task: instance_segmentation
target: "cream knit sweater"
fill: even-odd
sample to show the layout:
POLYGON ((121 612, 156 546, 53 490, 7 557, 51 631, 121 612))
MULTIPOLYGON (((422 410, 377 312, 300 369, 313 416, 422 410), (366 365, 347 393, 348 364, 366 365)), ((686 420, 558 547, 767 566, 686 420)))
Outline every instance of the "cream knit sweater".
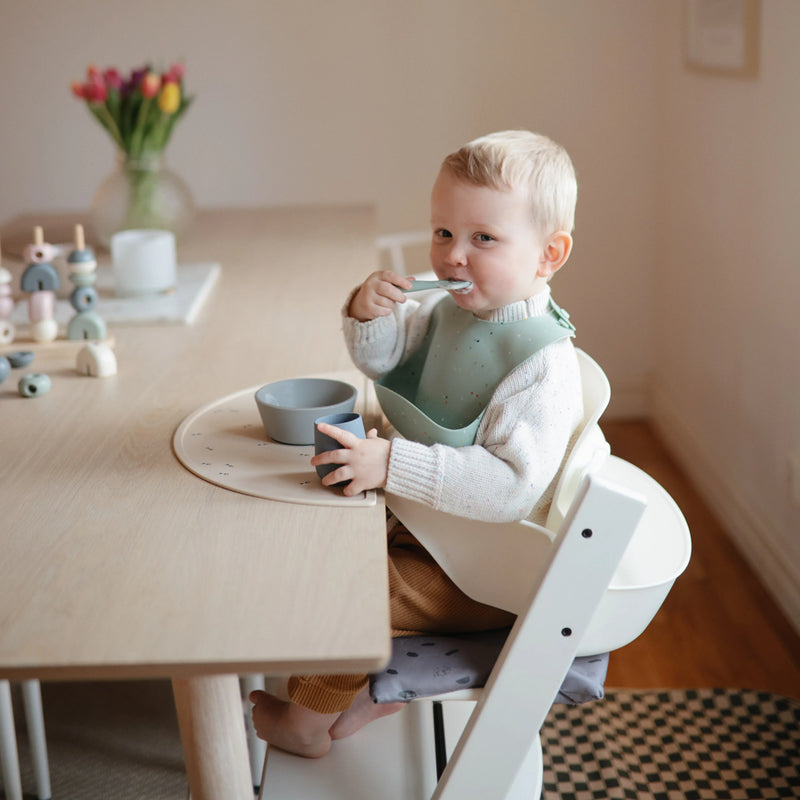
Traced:
MULTIPOLYGON (((581 378, 572 340, 566 339, 544 347, 513 370, 499 384, 486 409, 473 445, 457 448, 437 444, 430 447, 395 436, 392 441, 386 490, 448 513, 479 520, 498 522, 526 519, 544 524, 563 462, 575 438, 583 416, 581 378)), ((382 376, 407 357, 423 339, 432 310, 443 294, 434 292, 420 302, 409 297, 404 304, 396 304, 393 314, 362 323, 346 315, 349 299, 344 310, 344 335, 355 366, 374 379, 382 376)), ((486 319, 495 322, 509 322, 547 313, 550 287, 532 297, 493 311, 486 319)))

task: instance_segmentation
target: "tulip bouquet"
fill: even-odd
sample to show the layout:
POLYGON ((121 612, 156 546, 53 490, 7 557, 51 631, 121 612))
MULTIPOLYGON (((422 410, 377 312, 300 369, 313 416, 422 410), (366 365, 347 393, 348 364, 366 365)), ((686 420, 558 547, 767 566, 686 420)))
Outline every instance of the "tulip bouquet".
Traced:
MULTIPOLYGON (((85 81, 74 81, 71 86, 73 95, 84 101, 89 111, 109 134, 119 150, 120 171, 124 176, 127 198, 118 202, 126 207, 108 231, 100 231, 102 239, 107 239, 113 228, 166 228, 175 230, 183 224, 176 218, 179 212, 174 190, 171 198, 165 195, 163 175, 162 153, 169 141, 175 125, 191 105, 193 98, 185 95, 183 88, 184 65, 176 63, 160 74, 149 65, 132 70, 126 78, 114 67, 102 71, 95 66, 88 66, 85 81)), ((104 209, 93 208, 93 213, 104 214, 104 209)), ((96 229, 104 225, 96 219, 96 229)), ((181 190, 189 194, 185 184, 181 190)))
POLYGON ((161 75, 148 66, 134 70, 126 80, 116 68, 109 68, 102 72, 95 66, 88 67, 86 82, 75 81, 72 85, 72 94, 86 102, 88 109, 108 132, 119 148, 132 158, 138 158, 142 153, 162 151, 168 142, 175 124, 187 110, 193 98, 185 96, 183 89, 184 66, 177 62, 161 75))

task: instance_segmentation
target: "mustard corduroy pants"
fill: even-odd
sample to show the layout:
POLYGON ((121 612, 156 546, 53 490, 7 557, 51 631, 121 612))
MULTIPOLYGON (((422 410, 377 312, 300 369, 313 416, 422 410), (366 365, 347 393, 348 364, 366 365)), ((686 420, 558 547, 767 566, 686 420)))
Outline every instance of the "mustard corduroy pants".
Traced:
MULTIPOLYGON (((389 593, 392 636, 472 632, 507 627, 513 624, 515 616, 509 612, 476 602, 463 593, 449 578, 420 543, 401 525, 395 525, 388 535, 389 593)), ((288 686, 289 697, 293 702, 320 713, 335 713, 347 710, 361 690, 368 684, 369 676, 365 674, 353 675, 297 675, 290 678, 288 686)))

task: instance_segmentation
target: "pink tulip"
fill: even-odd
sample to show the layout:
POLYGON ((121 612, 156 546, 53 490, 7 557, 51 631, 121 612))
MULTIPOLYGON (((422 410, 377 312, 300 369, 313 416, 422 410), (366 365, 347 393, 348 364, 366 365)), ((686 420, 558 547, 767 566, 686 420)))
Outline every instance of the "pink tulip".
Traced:
POLYGON ((181 63, 177 62, 172 64, 167 72, 164 76, 164 83, 180 83, 185 73, 185 66, 181 63))
POLYGON ((100 104, 105 102, 108 96, 108 90, 104 82, 97 83, 88 83, 84 85, 83 90, 85 99, 90 103, 95 104, 100 104))
POLYGON ((141 91, 144 98, 151 98, 155 97, 159 90, 161 85, 161 79, 155 72, 148 72, 143 78, 141 84, 141 91))
POLYGON ((103 76, 104 81, 107 87, 118 91, 122 88, 123 82, 122 78, 118 70, 114 68, 109 68, 104 71, 103 76))
POLYGON ((71 90, 74 96, 80 99, 85 99, 84 90, 83 84, 79 81, 73 81, 71 84, 71 90))

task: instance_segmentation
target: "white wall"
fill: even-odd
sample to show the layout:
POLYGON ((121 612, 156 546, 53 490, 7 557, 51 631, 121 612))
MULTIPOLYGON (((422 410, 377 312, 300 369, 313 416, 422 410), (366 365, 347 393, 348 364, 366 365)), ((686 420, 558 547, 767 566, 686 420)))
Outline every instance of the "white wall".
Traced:
POLYGON ((794 319, 800 278, 792 240, 800 179, 797 149, 800 6, 795 0, 763 2, 762 67, 758 81, 735 81, 689 73, 682 63, 681 3, 652 0, 345 0, 140 0, 135 4, 97 0, 0 0, 0 98, 4 112, 0 133, 0 222, 25 211, 85 208, 114 159, 111 142, 68 91, 90 62, 127 69, 147 59, 164 64, 177 57, 186 61, 188 88, 198 96, 168 149, 168 161, 189 181, 201 206, 366 201, 375 203, 380 232, 426 226, 429 187, 442 156, 475 135, 507 127, 526 127, 548 133, 570 149, 580 177, 575 254, 553 284, 556 296, 578 323, 579 343, 604 365, 614 388, 611 414, 642 414, 650 409, 672 448, 709 497, 800 628, 800 512, 787 495, 786 455, 800 451, 800 327, 794 319))
POLYGON ((757 81, 737 80, 688 72, 674 43, 681 35, 681 15, 676 3, 659 5, 663 60, 659 67, 658 137, 660 160, 655 278, 655 340, 653 414, 664 436, 800 630, 800 498, 790 498, 788 457, 800 457, 800 270, 796 243, 800 205, 800 108, 796 83, 800 70, 800 5, 794 0, 768 0, 762 3, 761 68, 757 81))
POLYGON ((581 345, 595 355, 614 378, 616 413, 644 412, 644 382, 651 359, 651 301, 654 188, 653 3, 636 0, 495 0, 329 0, 182 0, 128 3, 93 0, 1 0, 0 65, 4 122, 0 127, 0 222, 26 210, 88 208, 94 188, 113 165, 112 142, 69 91, 70 80, 82 78, 88 63, 129 69, 148 58, 165 65, 175 57, 186 60, 188 90, 196 94, 195 104, 176 130, 166 158, 189 182, 201 205, 229 205, 369 201, 376 204, 380 231, 427 227, 429 190, 442 157, 475 135, 510 127, 526 127, 552 135, 570 149, 581 181, 574 256, 555 284, 556 297, 578 323, 581 345), (595 299, 609 294, 611 307, 595 299))

